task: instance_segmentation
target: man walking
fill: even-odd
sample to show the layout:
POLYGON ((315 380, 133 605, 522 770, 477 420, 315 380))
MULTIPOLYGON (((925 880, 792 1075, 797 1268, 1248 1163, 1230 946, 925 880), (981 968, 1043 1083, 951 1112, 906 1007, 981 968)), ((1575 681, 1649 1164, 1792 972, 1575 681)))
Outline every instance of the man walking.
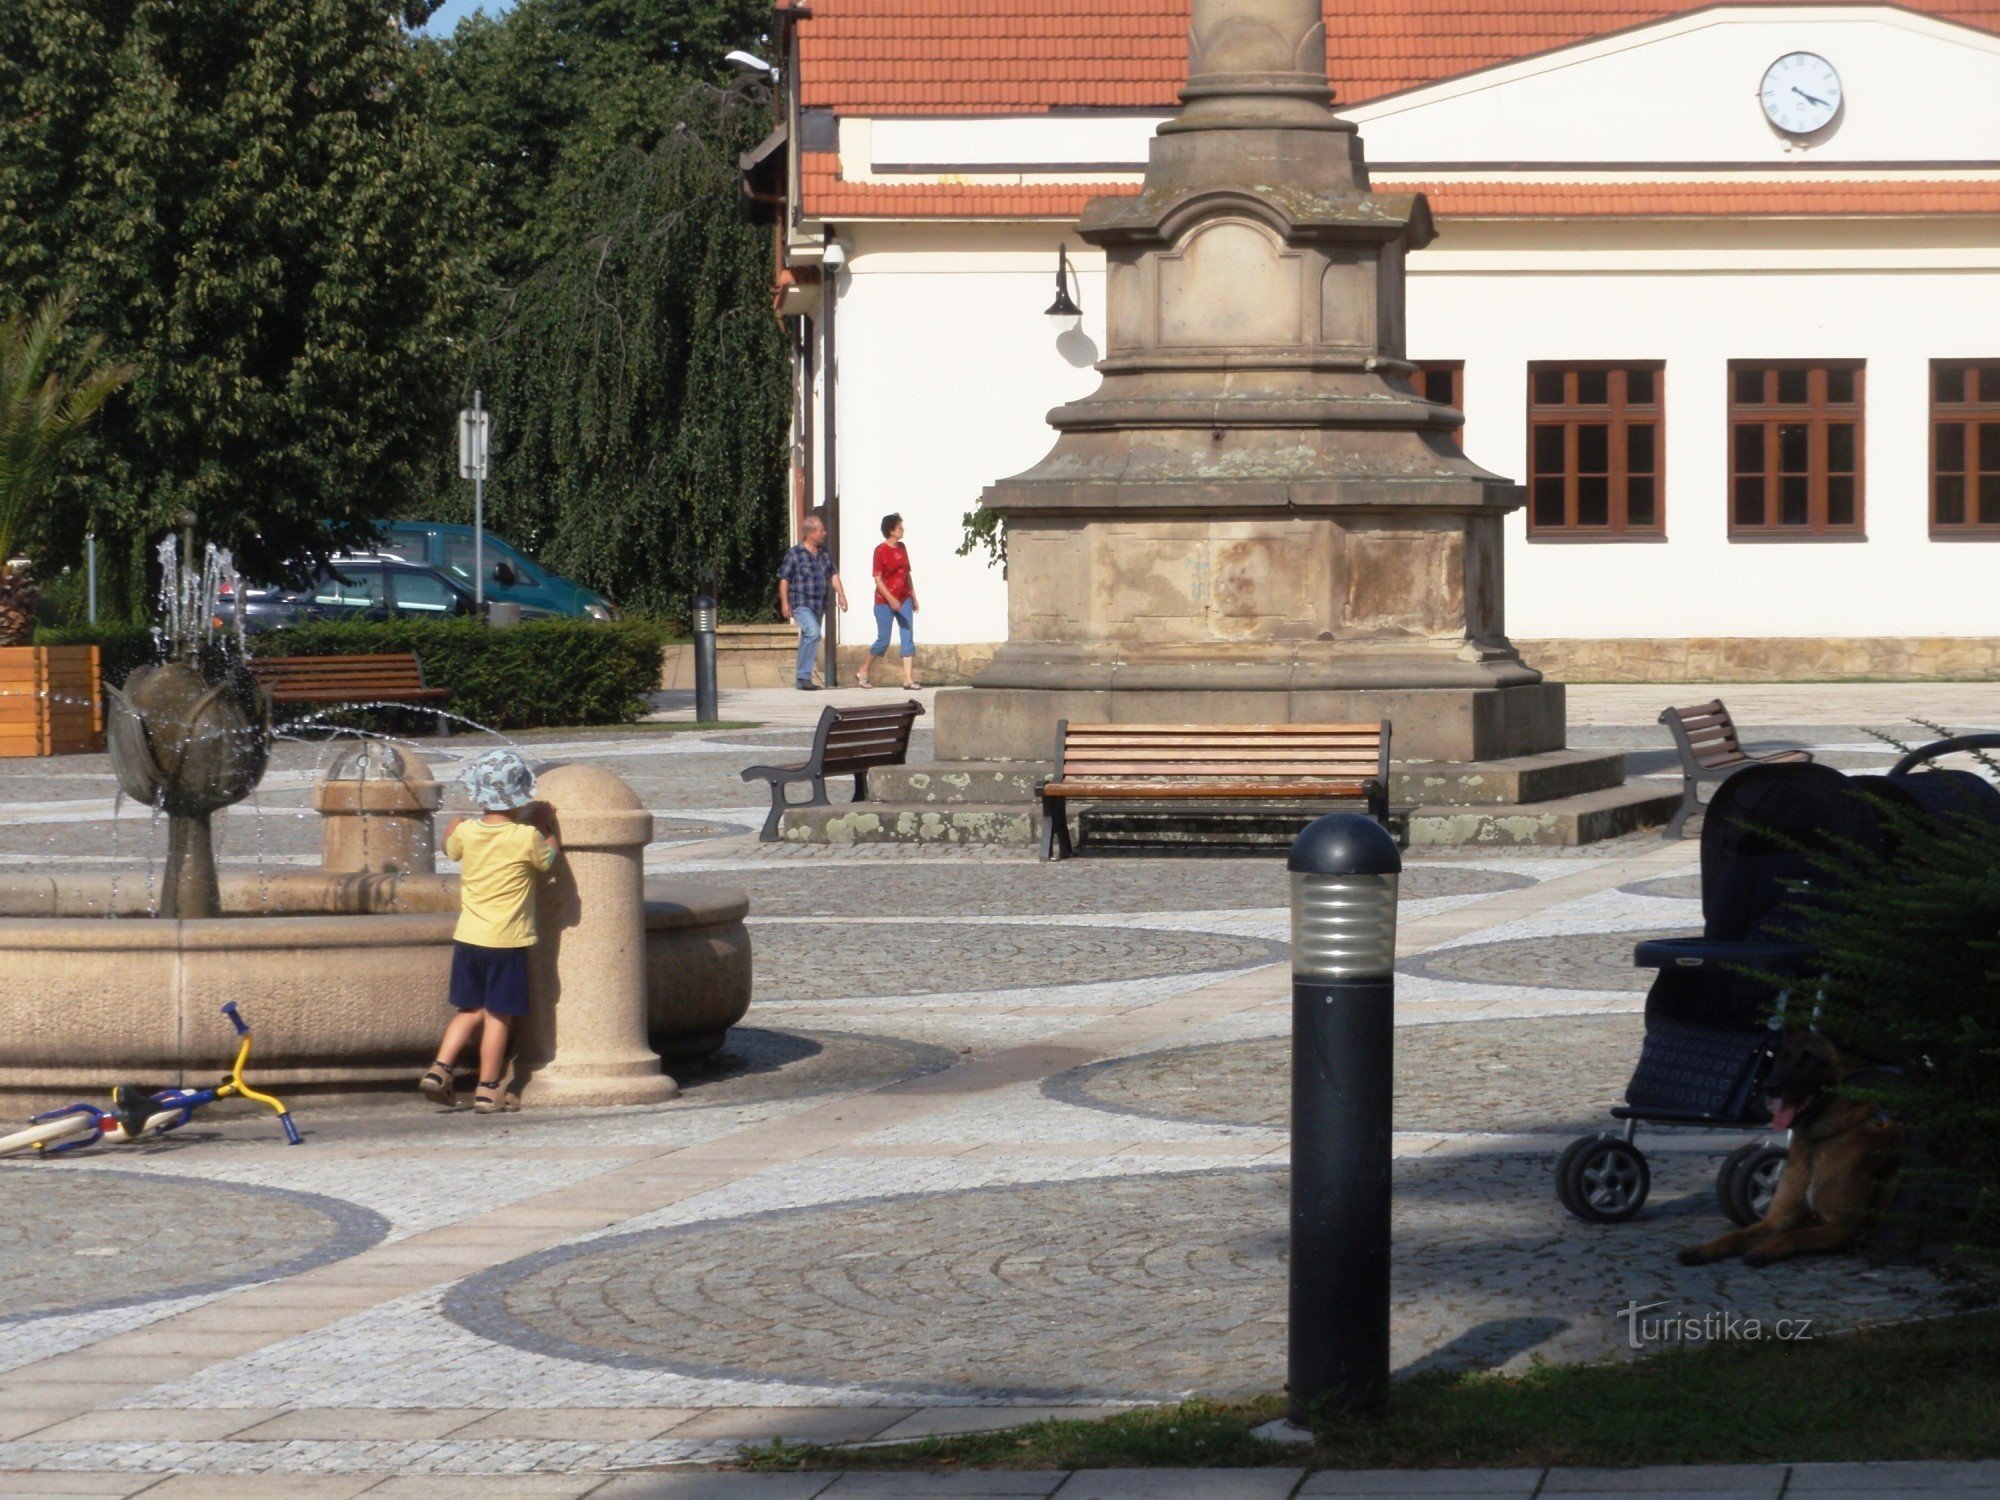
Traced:
POLYGON ((819 690, 813 679, 813 665, 821 637, 829 587, 842 613, 849 605, 826 544, 827 532, 824 521, 816 514, 809 514, 801 526, 801 541, 787 552, 779 570, 779 598, 782 617, 795 623, 799 631, 796 671, 798 690, 819 690))

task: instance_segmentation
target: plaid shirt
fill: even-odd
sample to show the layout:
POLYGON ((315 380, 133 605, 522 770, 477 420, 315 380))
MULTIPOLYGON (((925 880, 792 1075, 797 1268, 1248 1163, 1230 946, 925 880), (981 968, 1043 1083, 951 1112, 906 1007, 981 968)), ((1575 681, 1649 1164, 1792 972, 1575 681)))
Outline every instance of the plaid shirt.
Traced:
POLYGON ((779 579, 789 584, 789 598, 792 609, 805 610, 817 617, 824 617, 831 579, 836 570, 834 560, 824 546, 816 553, 802 544, 792 546, 785 556, 778 573, 779 579))

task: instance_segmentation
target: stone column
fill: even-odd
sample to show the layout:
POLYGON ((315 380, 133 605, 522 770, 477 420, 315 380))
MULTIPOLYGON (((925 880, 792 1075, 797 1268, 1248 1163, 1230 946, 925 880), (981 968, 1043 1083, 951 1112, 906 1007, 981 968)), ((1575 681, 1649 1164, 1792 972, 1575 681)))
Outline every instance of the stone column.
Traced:
POLYGON ((539 796, 553 808, 563 853, 538 895, 538 941, 531 957, 531 1013, 518 1047, 513 1087, 528 1106, 639 1104, 671 1100, 679 1090, 648 1043, 643 852, 653 835, 653 818, 624 780, 608 770, 588 765, 558 765, 539 774, 539 796))
POLYGON ((434 816, 444 792, 425 759, 414 751, 370 743, 349 751, 336 759, 313 792, 312 805, 322 816, 322 868, 331 873, 434 874, 436 854, 434 816))

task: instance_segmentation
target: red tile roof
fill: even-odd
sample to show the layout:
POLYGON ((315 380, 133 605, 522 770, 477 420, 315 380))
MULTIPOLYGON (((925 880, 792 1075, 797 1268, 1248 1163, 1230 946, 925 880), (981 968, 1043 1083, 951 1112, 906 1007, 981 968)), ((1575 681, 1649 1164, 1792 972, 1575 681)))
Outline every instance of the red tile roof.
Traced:
MULTIPOLYGON (((1185 76, 1189 0, 852 0, 812 0, 811 15, 799 28, 801 102, 852 115, 1012 113, 1071 108, 1171 108, 1185 76)), ((1340 101, 1356 103, 1709 6, 1708 0, 1326 0, 1329 70, 1340 101)), ((2000 0, 1912 0, 1903 8, 2000 34, 2000 0)))
MULTIPOLYGON (((1881 179, 1761 182, 1669 181, 1512 182, 1468 181, 1377 183, 1383 192, 1424 192, 1438 217, 1714 217, 2000 215, 2000 179, 1958 180, 1881 179)), ((839 180, 834 153, 806 153, 802 158, 802 204, 808 217, 831 219, 1075 219, 1093 197, 1137 193, 1137 182, 1030 185, 923 183, 849 183, 839 180)))

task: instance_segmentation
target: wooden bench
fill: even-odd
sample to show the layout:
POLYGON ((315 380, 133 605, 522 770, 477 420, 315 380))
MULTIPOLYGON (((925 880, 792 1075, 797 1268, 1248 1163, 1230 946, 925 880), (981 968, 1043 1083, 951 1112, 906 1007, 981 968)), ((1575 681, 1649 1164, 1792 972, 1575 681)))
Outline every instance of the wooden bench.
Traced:
POLYGON ((1662 834, 1665 839, 1680 838, 1684 822, 1700 808, 1698 789, 1702 781, 1721 781, 1738 770, 1753 764, 1809 763, 1814 759, 1810 751, 1791 750, 1753 756, 1743 749, 1730 713, 1719 699, 1701 705, 1665 709, 1656 721, 1668 727, 1674 739, 1684 778, 1681 803, 1662 834))
MULTIPOLYGON (((292 657, 252 657, 247 666, 275 708, 288 705, 383 704, 416 706, 441 703, 450 697, 449 689, 427 685, 415 652, 381 654, 292 657)), ((451 732, 449 722, 439 718, 445 733, 451 732)))
POLYGON ((1058 724, 1054 775, 1039 787, 1045 824, 1043 858, 1060 859, 1073 853, 1066 807, 1071 800, 1185 801, 1326 800, 1360 802, 1375 819, 1386 819, 1391 725, 1387 719, 1378 724, 1310 725, 1058 724))
POLYGON ((772 798, 771 810, 759 836, 762 841, 776 841, 780 835, 780 821, 787 806, 827 806, 826 776, 853 774, 856 802, 867 797, 867 771, 873 767, 904 764, 915 719, 924 712, 921 702, 910 700, 900 704, 847 708, 827 707, 821 714, 808 760, 790 766, 753 766, 740 772, 743 781, 768 781, 772 798), (788 803, 785 786, 800 781, 811 782, 812 796, 803 803, 788 803))

